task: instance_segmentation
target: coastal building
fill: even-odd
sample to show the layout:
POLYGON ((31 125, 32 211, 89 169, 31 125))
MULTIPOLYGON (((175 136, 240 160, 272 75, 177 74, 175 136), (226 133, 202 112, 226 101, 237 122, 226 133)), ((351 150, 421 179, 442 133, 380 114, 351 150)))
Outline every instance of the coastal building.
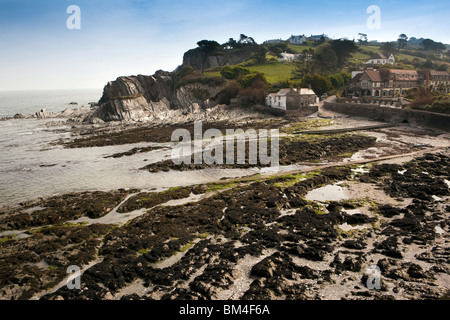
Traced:
POLYGON ((302 107, 316 104, 318 101, 318 97, 312 89, 306 88, 292 88, 288 89, 282 89, 277 93, 273 93, 269 94, 266 98, 266 105, 272 108, 283 110, 297 110, 302 107))
POLYGON ((290 44, 296 45, 300 45, 304 43, 308 40, 305 35, 291 35, 291 36, 288 40, 290 44))
POLYGON ((279 61, 284 62, 290 62, 297 61, 301 55, 302 54, 293 54, 284 52, 280 54, 280 56, 279 61))
POLYGON ((356 96, 387 97, 397 97, 404 96, 407 90, 420 86, 422 82, 421 77, 419 72, 415 70, 384 69, 372 70, 366 70, 361 73, 357 73, 355 77, 351 79, 350 86, 348 92, 349 95, 356 96))
POLYGON ((327 39, 328 37, 324 34, 320 34, 322 35, 312 35, 307 39, 309 40, 317 42, 323 41, 327 39))
POLYGON ((367 60, 366 64, 380 65, 391 64, 395 64, 395 58, 393 54, 390 54, 387 58, 384 54, 380 53, 376 53, 370 57, 369 60, 367 60))
POLYGON ((390 97, 399 97, 404 96, 407 90, 421 86, 427 87, 432 91, 437 91, 446 93, 450 93, 450 76, 448 72, 444 71, 409 70, 389 69, 380 69, 376 70, 371 68, 363 71, 356 71, 352 73, 353 76, 350 82, 350 86, 346 93, 351 96, 390 97))
POLYGON ((448 72, 444 71, 436 71, 432 70, 431 72, 430 70, 427 79, 427 86, 430 87, 433 92, 439 91, 442 92, 449 93, 450 91, 450 75, 448 72))
POLYGON ((273 39, 271 40, 267 40, 262 44, 277 44, 282 42, 284 40, 280 39, 273 39))

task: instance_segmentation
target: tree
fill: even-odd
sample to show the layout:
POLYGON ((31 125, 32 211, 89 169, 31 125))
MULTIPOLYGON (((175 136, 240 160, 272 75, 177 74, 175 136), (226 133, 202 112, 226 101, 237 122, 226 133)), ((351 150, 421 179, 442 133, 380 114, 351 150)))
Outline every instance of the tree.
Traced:
POLYGON ((428 58, 422 65, 422 68, 427 69, 433 69, 434 64, 433 63, 431 60, 431 59, 428 58))
POLYGON ((202 67, 201 72, 203 76, 204 73, 204 68, 208 57, 220 48, 220 44, 215 41, 207 40, 202 40, 196 43, 200 49, 202 53, 203 51, 202 67))
POLYGON ((252 58, 255 59, 258 64, 262 64, 266 62, 266 55, 268 51, 265 47, 257 45, 254 48, 252 58))
POLYGON ((313 56, 312 69, 316 72, 320 74, 325 74, 333 71, 337 68, 338 60, 337 56, 335 52, 330 45, 326 44, 318 48, 313 56))
POLYGON ((321 96, 325 93, 326 93, 332 89, 332 85, 330 79, 326 76, 322 76, 318 74, 308 74, 302 79, 301 86, 306 88, 310 86, 311 86, 312 90, 319 96, 321 96))
POLYGON ((368 42, 368 38, 367 34, 363 33, 359 33, 359 41, 358 39, 359 43, 363 44, 361 43, 366 43, 368 42))
POLYGON ((393 42, 383 42, 380 47, 380 51, 387 57, 391 54, 395 52, 396 48, 396 44, 393 42))
POLYGON ((273 55, 278 56, 283 52, 294 53, 292 52, 288 52, 293 50, 289 50, 288 45, 285 43, 279 43, 275 44, 269 45, 269 50, 273 55))
POLYGON ((333 51, 334 51, 337 58, 337 67, 342 68, 350 57, 354 53, 358 51, 358 48, 354 41, 344 39, 344 40, 338 39, 340 40, 334 40, 330 42, 330 46, 333 51))
POLYGON ((240 41, 239 39, 238 44, 243 45, 254 45, 256 44, 255 40, 251 37, 249 37, 243 34, 240 35, 240 41))
POLYGON ((405 47, 406 47, 407 42, 408 40, 408 36, 405 34, 400 34, 397 40, 398 51, 400 52, 401 49, 405 47))
POLYGON ((222 46, 227 47, 228 47, 232 49, 236 47, 237 45, 237 41, 232 38, 229 38, 229 41, 227 42, 222 46))
POLYGON ((446 46, 442 43, 440 42, 436 42, 430 39, 424 39, 420 44, 424 50, 440 51, 446 50, 446 46))

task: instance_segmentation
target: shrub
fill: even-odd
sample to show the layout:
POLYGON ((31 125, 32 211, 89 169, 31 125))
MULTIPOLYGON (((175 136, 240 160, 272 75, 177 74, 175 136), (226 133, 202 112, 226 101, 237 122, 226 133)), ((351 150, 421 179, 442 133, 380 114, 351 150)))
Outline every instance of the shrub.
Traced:
POLYGON ((251 85, 248 86, 240 90, 239 93, 240 100, 243 105, 252 105, 263 104, 265 103, 266 91, 267 87, 266 82, 260 79, 255 79, 257 80, 252 81, 251 85))
POLYGON ((226 66, 221 69, 221 74, 225 79, 232 80, 236 79, 241 75, 246 75, 250 73, 250 70, 246 68, 239 66, 226 66))
POLYGON ((254 82, 259 81, 260 81, 266 85, 267 83, 266 77, 265 77, 264 73, 257 72, 253 72, 243 77, 243 79, 239 81, 240 85, 244 88, 246 88, 252 86, 254 82))
POLYGON ((213 99, 216 100, 218 104, 225 104, 229 105, 231 100, 232 99, 236 98, 241 88, 237 83, 236 81, 232 81, 227 84, 227 86, 213 99))
POLYGON ((411 105, 414 109, 415 108, 419 106, 423 106, 428 105, 433 103, 434 97, 433 93, 426 88, 422 87, 420 87, 412 93, 414 99, 411 105))

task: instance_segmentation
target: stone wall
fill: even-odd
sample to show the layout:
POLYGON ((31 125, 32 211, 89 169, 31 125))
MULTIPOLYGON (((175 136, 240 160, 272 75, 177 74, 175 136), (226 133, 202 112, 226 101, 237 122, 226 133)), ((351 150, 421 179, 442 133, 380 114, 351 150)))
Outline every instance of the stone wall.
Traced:
POLYGON ((409 123, 413 125, 421 126, 450 132, 450 115, 416 110, 410 110, 392 107, 382 106, 372 104, 354 103, 341 103, 325 102, 323 108, 332 111, 352 116, 358 116, 380 121, 400 123, 409 123))

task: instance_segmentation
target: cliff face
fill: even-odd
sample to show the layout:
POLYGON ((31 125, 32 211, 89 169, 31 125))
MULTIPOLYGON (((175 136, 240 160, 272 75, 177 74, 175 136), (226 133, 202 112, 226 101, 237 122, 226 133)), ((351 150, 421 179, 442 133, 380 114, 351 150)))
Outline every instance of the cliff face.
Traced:
POLYGON ((254 53, 251 47, 246 48, 229 50, 220 50, 216 52, 212 53, 205 57, 203 52, 198 49, 192 49, 188 51, 184 54, 183 61, 183 66, 192 66, 196 70, 201 70, 204 61, 204 68, 206 69, 224 66, 230 66, 239 64, 247 61, 251 59, 254 53))
POLYGON ((85 121, 92 121, 95 117, 105 121, 144 121, 152 119, 168 113, 173 110, 179 110, 186 112, 214 106, 214 102, 209 99, 214 96, 223 89, 221 86, 198 83, 191 83, 179 86, 174 78, 174 74, 167 72, 159 71, 155 75, 149 76, 140 75, 136 76, 120 77, 114 81, 108 83, 104 89, 103 95, 99 102, 99 107, 85 121))

